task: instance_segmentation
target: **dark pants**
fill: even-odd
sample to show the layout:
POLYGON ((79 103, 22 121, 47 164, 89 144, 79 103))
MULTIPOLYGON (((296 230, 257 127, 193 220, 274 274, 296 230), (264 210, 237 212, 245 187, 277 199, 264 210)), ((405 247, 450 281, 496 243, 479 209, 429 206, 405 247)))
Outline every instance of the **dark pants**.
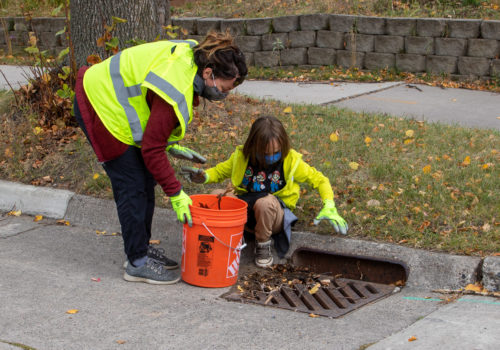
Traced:
MULTIPOLYGON (((113 160, 103 163, 103 167, 111 181, 115 201, 118 213, 124 244, 124 249, 129 261, 133 261, 146 255, 151 235, 152 218, 154 213, 155 199, 154 189, 156 182, 151 174, 146 167, 143 160, 140 148, 132 146, 130 146, 123 155, 113 160)), ((74 109, 76 118, 85 134, 87 133, 75 98, 74 109)))

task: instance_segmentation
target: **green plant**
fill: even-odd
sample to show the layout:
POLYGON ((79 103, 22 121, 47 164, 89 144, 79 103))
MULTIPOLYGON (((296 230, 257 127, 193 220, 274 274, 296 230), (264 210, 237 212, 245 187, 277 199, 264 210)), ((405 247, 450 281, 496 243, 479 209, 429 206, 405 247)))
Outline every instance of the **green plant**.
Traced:
POLYGON ((285 47, 283 43, 280 38, 276 38, 272 45, 272 52, 276 54, 278 57, 278 61, 280 67, 281 65, 281 52, 285 47))

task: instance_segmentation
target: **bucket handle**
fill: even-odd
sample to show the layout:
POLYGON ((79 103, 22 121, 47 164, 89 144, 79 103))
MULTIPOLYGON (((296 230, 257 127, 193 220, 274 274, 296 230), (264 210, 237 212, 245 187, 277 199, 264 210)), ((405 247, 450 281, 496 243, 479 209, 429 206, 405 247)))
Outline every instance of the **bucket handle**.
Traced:
POLYGON ((229 246, 222 241, 212 233, 208 227, 206 226, 204 222, 202 222, 202 224, 209 233, 220 243, 230 249, 232 249, 241 251, 248 245, 245 243, 244 236, 242 236, 242 240, 243 242, 242 246, 238 248, 234 248, 230 246, 229 246))

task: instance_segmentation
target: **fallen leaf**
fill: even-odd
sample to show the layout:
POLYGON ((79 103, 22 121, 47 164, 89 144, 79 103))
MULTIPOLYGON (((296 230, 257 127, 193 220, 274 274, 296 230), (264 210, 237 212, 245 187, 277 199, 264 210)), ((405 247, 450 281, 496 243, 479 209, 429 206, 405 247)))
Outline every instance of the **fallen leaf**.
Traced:
POLYGON ((286 114, 292 113, 292 109, 289 105, 289 107, 286 107, 283 111, 283 113, 288 113, 286 114))
POLYGON ((410 138, 412 138, 414 135, 414 131, 410 129, 408 130, 406 130, 405 135, 410 138))
POLYGON ((71 310, 67 310, 66 313, 69 314, 75 314, 79 312, 79 310, 77 309, 69 309, 71 310))
POLYGON ((466 156, 463 162, 462 163, 463 166, 467 166, 470 165, 470 160, 471 162, 470 156, 466 156))
POLYGON ((372 141, 372 139, 368 136, 366 136, 364 141, 368 146, 372 141))
POLYGON ((417 340, 418 339, 414 336, 412 336, 407 340, 410 342, 417 340))
POLYGON ((424 169, 422 169, 424 174, 429 174, 431 171, 431 165, 427 165, 422 168, 424 169))
POLYGON ((238 284, 237 288, 239 292, 243 293, 244 291, 244 289, 239 285, 238 284))
POLYGON ((368 201, 367 204, 368 207, 373 207, 380 206, 380 201, 373 199, 372 199, 368 201))
POLYGON ((9 216, 14 216, 18 217, 21 216, 22 213, 21 210, 17 210, 19 211, 11 211, 6 214, 9 216))
POLYGON ((334 142, 338 142, 338 135, 334 132, 335 133, 331 133, 329 137, 330 139, 330 141, 334 142))
POLYGON ((321 283, 316 283, 309 291, 309 292, 311 295, 316 293, 319 289, 319 288, 321 285, 321 283))
POLYGON ((117 340, 116 343, 120 344, 124 344, 127 342, 124 340, 117 340))
POLYGON ((489 223, 485 223, 482 227, 482 230, 485 232, 489 232, 491 227, 489 223))
POLYGON ((475 284, 468 284, 465 288, 465 290, 470 291, 477 292, 481 292, 483 288, 481 284, 477 283, 475 284))
POLYGON ((43 129, 42 128, 37 126, 37 128, 36 126, 33 130, 33 133, 36 135, 40 135, 38 134, 42 133, 43 129))
POLYGON ((356 162, 350 162, 349 165, 350 168, 354 170, 357 170, 359 168, 359 164, 356 162))
POLYGON ((402 239, 404 240, 401 240, 397 243, 400 244, 406 243, 409 241, 406 239, 402 239))
POLYGON ((314 318, 320 317, 320 316, 316 314, 311 313, 310 312, 309 317, 314 318))
POLYGON ((36 222, 41 221, 43 218, 43 216, 41 215, 36 215, 33 221, 36 222))
POLYGON ((158 245, 160 244, 160 240, 156 240, 152 239, 149 241, 149 244, 154 245, 158 245))
POLYGON ((96 172, 93 176, 94 181, 95 180, 99 178, 101 176, 97 173, 96 172))
POLYGON ((102 279, 98 278, 93 277, 92 279, 91 277, 91 281, 96 282, 100 282, 101 280, 102 279))
POLYGON ((60 225, 68 226, 70 225, 69 221, 65 220, 60 219, 62 220, 57 220, 56 223, 60 225))

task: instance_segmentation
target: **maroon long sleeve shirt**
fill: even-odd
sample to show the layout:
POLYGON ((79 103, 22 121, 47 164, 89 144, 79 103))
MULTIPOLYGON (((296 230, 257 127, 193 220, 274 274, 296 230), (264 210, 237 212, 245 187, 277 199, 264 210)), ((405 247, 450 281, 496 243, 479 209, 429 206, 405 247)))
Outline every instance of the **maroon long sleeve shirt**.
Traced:
MULTIPOLYGON (((165 150, 167 145, 167 141, 172 132, 179 123, 174 110, 167 102, 153 92, 149 90, 146 97, 147 102, 150 109, 150 115, 145 129, 141 146, 141 151, 146 167, 153 176, 156 181, 162 188, 166 195, 170 196, 175 195, 181 190, 182 186, 175 176, 174 170, 168 159, 165 150)), ((83 86, 83 78, 86 71, 89 67, 82 67, 78 73, 75 90, 75 93, 78 104, 90 141, 99 161, 104 162, 115 159, 123 154, 129 146, 116 139, 105 127, 96 113, 85 93, 83 86)), ((196 94, 193 101, 194 106, 199 105, 199 100, 196 94)))

